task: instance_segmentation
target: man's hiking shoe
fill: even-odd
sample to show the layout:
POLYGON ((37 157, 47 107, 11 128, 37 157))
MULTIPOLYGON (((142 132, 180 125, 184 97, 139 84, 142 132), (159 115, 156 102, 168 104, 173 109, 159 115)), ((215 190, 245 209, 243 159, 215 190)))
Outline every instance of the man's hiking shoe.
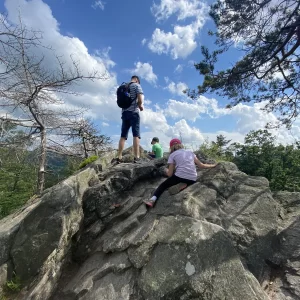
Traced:
POLYGON ((144 200, 146 201, 142 201, 146 204, 146 206, 153 208, 153 207, 155 203, 155 201, 151 200, 144 200))
POLYGON ((180 183, 178 184, 173 186, 168 189, 168 191, 170 195, 174 195, 185 189, 187 186, 187 184, 185 183, 180 183))
POLYGON ((116 163, 119 164, 123 163, 123 160, 118 158, 116 158, 116 163))
POLYGON ((135 157, 133 162, 136 163, 140 162, 140 158, 137 158, 135 157))

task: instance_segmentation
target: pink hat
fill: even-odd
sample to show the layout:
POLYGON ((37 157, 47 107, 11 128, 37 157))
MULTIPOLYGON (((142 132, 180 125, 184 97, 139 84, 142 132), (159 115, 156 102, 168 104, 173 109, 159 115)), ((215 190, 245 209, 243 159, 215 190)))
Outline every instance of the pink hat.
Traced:
POLYGON ((181 144, 181 141, 179 139, 175 138, 171 140, 170 143, 170 147, 171 147, 176 144, 181 144))

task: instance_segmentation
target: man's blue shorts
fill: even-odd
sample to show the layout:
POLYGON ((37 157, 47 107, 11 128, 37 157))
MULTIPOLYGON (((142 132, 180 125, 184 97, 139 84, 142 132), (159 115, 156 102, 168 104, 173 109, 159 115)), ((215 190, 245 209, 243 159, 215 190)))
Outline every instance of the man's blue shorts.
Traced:
POLYGON ((124 111, 122 114, 122 122, 121 137, 127 139, 130 126, 132 129, 132 133, 133 137, 139 137, 140 139, 140 118, 139 113, 135 112, 128 111, 124 111))

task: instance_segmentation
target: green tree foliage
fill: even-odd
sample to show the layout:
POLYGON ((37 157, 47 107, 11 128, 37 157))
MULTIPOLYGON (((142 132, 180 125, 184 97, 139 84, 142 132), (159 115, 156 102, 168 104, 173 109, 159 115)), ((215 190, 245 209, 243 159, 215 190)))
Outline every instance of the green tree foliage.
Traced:
POLYGON ((227 150, 227 146, 230 142, 232 140, 226 140, 226 137, 222 135, 219 135, 216 137, 217 139, 215 143, 214 141, 210 143, 207 140, 201 145, 199 150, 208 157, 213 159, 217 161, 225 160, 226 161, 231 161, 233 158, 232 152, 227 150))
POLYGON ((34 194, 36 183, 36 169, 33 158, 27 148, 30 144, 30 140, 28 140, 27 136, 23 131, 19 131, 15 125, 9 124, 1 124, 0 137, 0 217, 3 217, 22 205, 34 194))
MULTIPOLYGON (((30 136, 26 132, 19 130, 17 126, 8 122, 2 122, 0 125, 0 218, 1 218, 11 213, 16 209, 23 205, 35 194, 37 178, 38 158, 38 150, 32 150, 33 145, 30 136)), ((46 188, 50 187, 74 173, 78 168, 81 158, 64 155, 50 153, 47 155, 46 170, 46 188)))
POLYGON ((78 166, 81 161, 81 157, 73 156, 68 156, 68 155, 49 152, 47 155, 46 167, 45 182, 45 188, 48 188, 58 183, 64 179, 70 176, 75 172, 78 170, 78 166))
POLYGON ((210 14, 214 21, 218 31, 209 35, 215 35, 217 49, 210 53, 206 47, 202 47, 203 60, 194 66, 203 77, 203 81, 197 90, 188 91, 191 97, 195 97, 206 92, 214 92, 229 99, 231 103, 228 107, 234 106, 239 103, 252 101, 257 102, 266 101, 265 109, 270 112, 279 112, 280 116, 278 125, 290 126, 292 121, 299 115, 300 83, 300 4, 298 0, 273 1, 268 0, 219 0, 211 6, 210 14), (226 70, 217 70, 216 64, 225 52, 234 46, 240 51, 240 59, 235 62, 228 62, 232 65, 226 70))
POLYGON ((261 176, 265 177, 269 180, 271 189, 274 190, 300 191, 300 147, 298 143, 285 146, 276 144, 276 140, 274 136, 266 130, 250 131, 246 136, 243 144, 235 143, 231 144, 221 151, 217 142, 205 143, 199 148, 204 154, 217 160, 225 160, 234 162, 241 171, 253 176, 261 176))

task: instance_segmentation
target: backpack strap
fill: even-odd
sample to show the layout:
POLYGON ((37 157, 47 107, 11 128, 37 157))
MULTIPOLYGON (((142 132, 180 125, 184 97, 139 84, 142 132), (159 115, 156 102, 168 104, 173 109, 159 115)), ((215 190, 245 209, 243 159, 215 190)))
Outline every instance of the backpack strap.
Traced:
MULTIPOLYGON (((129 84, 128 82, 128 88, 130 97, 131 99, 130 86, 131 84, 135 82, 130 82, 129 84)), ((137 95, 135 99, 132 99, 131 104, 134 100, 135 102, 135 108, 133 109, 136 109, 137 105, 137 100, 136 102, 137 99, 137 95)))

